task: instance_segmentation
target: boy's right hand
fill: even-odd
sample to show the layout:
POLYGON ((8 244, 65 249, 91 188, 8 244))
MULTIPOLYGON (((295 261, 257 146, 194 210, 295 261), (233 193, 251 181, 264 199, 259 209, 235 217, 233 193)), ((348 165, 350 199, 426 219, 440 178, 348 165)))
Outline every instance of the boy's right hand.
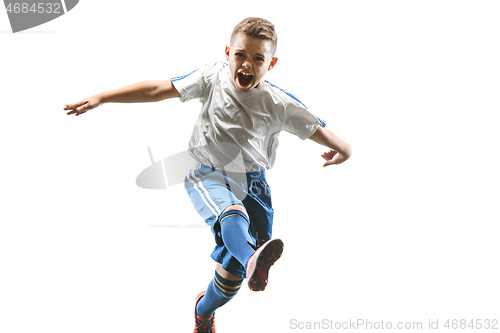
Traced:
POLYGON ((67 112, 67 115, 75 114, 75 116, 77 116, 86 112, 92 109, 94 109, 103 104, 100 98, 96 95, 85 99, 79 102, 65 105, 64 110, 72 110, 69 112, 67 112))

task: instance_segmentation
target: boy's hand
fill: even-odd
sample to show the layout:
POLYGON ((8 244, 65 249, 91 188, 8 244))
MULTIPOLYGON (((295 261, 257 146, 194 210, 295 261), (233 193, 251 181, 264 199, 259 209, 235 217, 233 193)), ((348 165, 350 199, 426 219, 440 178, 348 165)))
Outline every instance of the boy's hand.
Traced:
POLYGON ((329 166, 330 165, 334 165, 343 163, 343 162, 348 159, 345 158, 340 154, 336 151, 332 149, 332 150, 326 152, 321 155, 326 161, 323 165, 323 167, 329 166))
POLYGON ((94 109, 103 104, 101 100, 98 96, 94 96, 89 98, 88 98, 76 103, 68 104, 65 105, 64 110, 72 110, 69 112, 67 112, 67 115, 75 114, 75 116, 77 116, 86 112, 92 109, 94 109))
POLYGON ((346 142, 337 137, 337 136, 327 129, 319 126, 316 131, 309 139, 329 148, 331 149, 321 155, 326 161, 323 166, 324 167, 331 165, 335 165, 340 164, 346 161, 352 155, 352 151, 350 145, 346 142))

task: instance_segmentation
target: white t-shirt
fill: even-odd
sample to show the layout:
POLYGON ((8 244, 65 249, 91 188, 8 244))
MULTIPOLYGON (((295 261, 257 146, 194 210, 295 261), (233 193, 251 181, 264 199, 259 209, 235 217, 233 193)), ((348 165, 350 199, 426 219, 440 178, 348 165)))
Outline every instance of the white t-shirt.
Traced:
POLYGON ((312 115, 302 103, 292 95, 266 81, 262 81, 257 87, 247 92, 238 92, 230 75, 228 66, 224 63, 217 63, 213 65, 208 65, 185 76, 173 78, 172 83, 181 95, 180 100, 184 102, 194 99, 199 99, 204 104, 194 127, 189 146, 191 156, 205 165, 230 172, 246 172, 259 171, 272 168, 275 160, 279 133, 283 130, 298 136, 302 139, 306 139, 316 132, 318 126, 325 126, 324 122, 312 115))

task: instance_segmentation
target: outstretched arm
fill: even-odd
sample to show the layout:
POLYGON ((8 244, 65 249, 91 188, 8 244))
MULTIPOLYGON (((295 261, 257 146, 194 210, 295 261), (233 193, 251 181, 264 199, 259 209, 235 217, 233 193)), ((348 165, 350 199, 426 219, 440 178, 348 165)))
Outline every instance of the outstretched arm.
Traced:
POLYGON ((91 97, 82 100, 76 103, 66 104, 63 110, 71 110, 68 115, 74 114, 77 116, 97 107, 103 104, 112 102, 121 103, 154 102, 170 98, 180 97, 180 95, 170 80, 162 81, 152 81, 145 81, 134 84, 118 89, 101 93, 91 97))
POLYGON ((321 155, 326 161, 323 166, 325 167, 331 165, 341 164, 351 157, 352 153, 351 146, 346 142, 337 137, 336 135, 327 129, 320 126, 319 125, 316 131, 309 139, 318 143, 324 146, 331 148, 331 150, 326 152, 321 155))

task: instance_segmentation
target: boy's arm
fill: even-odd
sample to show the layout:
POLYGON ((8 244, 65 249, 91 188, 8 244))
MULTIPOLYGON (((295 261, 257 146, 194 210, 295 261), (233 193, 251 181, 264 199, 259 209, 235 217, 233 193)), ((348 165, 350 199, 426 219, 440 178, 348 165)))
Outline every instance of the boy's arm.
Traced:
POLYGON ((326 161, 323 166, 325 167, 331 165, 341 164, 342 163, 351 157, 352 153, 351 146, 346 142, 337 137, 336 135, 327 129, 320 126, 319 125, 316 131, 309 139, 318 143, 324 146, 331 148, 331 150, 326 152, 321 155, 326 161))
POLYGON ((112 102, 119 103, 154 102, 170 98, 180 97, 180 95, 170 80, 162 81, 152 81, 145 81, 134 84, 118 89, 101 93, 91 97, 84 99, 79 102, 65 105, 64 110, 71 110, 68 115, 74 114, 77 116, 97 107, 103 104, 112 102))

